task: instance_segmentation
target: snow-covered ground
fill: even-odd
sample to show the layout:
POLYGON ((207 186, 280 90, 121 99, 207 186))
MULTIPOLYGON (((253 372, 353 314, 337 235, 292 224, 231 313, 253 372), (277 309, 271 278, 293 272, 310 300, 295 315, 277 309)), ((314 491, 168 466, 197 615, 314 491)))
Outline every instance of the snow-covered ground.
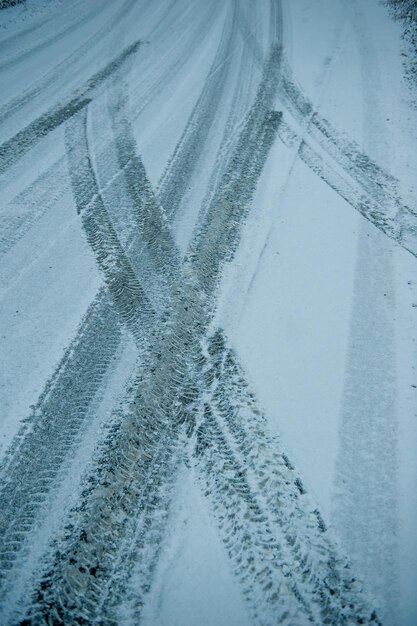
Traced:
POLYGON ((0 11, 0 624, 145 624, 149 626, 231 626, 327 624, 375 624, 414 626, 417 622, 417 93, 404 77, 405 46, 401 26, 378 0, 211 0, 113 0, 29 0, 0 11))

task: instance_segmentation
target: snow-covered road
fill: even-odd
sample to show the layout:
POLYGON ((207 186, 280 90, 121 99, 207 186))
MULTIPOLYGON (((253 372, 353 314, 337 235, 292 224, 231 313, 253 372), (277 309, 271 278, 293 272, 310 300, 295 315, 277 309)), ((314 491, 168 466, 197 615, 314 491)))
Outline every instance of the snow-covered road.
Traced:
POLYGON ((195 626, 237 626, 377 624, 415 626, 417 618, 417 88, 405 80, 403 60, 410 51, 387 7, 375 0, 112 0, 27 0, 0 13, 0 624, 195 626))

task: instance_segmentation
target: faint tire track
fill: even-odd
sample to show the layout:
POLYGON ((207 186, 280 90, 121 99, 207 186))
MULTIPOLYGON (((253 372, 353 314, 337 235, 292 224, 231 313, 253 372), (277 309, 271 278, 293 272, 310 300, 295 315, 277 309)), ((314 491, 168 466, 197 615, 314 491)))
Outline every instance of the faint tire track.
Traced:
MULTIPOLYGON (((399 622, 398 583, 400 567, 397 542, 398 532, 398 390, 396 354, 395 325, 392 318, 396 309, 393 260, 388 242, 376 232, 371 232, 366 222, 362 222, 359 230, 355 276, 339 434, 340 440, 336 464, 333 520, 357 570, 363 575, 379 604, 381 617, 386 625, 399 622)), ((363 91, 363 105, 366 132, 364 138, 368 148, 377 154, 381 152, 381 140, 380 129, 384 127, 379 101, 384 92, 382 68, 373 45, 372 29, 358 4, 354 2, 348 4, 353 11, 356 43, 360 57, 363 91)))
POLYGON ((214 1, 207 5, 209 14, 202 12, 197 26, 191 24, 187 10, 178 16, 171 16, 169 11, 165 12, 162 19, 148 35, 148 40, 155 40, 162 29, 168 34, 168 38, 164 36, 164 52, 162 57, 165 62, 159 69, 160 62, 155 65, 155 50, 147 55, 146 60, 141 62, 137 69, 137 80, 131 94, 132 109, 130 116, 132 122, 136 121, 143 113, 157 98, 161 92, 169 89, 175 89, 178 77, 183 67, 190 58, 190 50, 194 53, 199 50, 206 39, 219 13, 219 8, 214 1), (179 30, 182 34, 180 41, 176 35, 179 30))
POLYGON ((184 195, 197 164, 202 145, 207 141, 221 97, 229 71, 229 62, 236 40, 235 15, 237 2, 233 2, 233 12, 226 20, 219 47, 200 96, 191 115, 181 138, 167 166, 166 173, 162 178, 159 188, 158 197, 167 214, 168 218, 172 221, 172 216, 178 215, 181 200, 184 195), (173 162, 178 165, 173 167, 173 162), (177 169, 180 163, 181 169, 177 169))
POLYGON ((31 228, 44 214, 51 210, 64 194, 70 189, 65 158, 62 158, 52 165, 26 189, 16 196, 9 204, 1 217, 0 256, 7 253, 31 228), (55 183, 53 189, 48 185, 52 179, 55 183))
POLYGON ((125 0, 121 8, 103 28, 98 31, 91 39, 74 52, 67 58, 51 70, 34 85, 30 87, 21 94, 0 108, 0 124, 8 119, 27 104, 33 101, 41 92, 45 92, 52 84, 57 82, 60 76, 68 66, 75 65, 76 61, 84 56, 91 47, 97 45, 107 34, 111 32, 128 13, 130 9, 134 4, 135 0, 125 0))
MULTIPOLYGON (((97 6, 91 10, 80 18, 78 11, 72 23, 65 23, 64 27, 60 29, 59 26, 52 29, 50 25, 48 31, 47 36, 43 38, 40 42, 33 42, 33 36, 31 37, 29 46, 7 56, 4 53, 4 45, 0 44, 3 53, 0 65, 0 72, 13 68, 16 64, 20 63, 40 51, 46 48, 77 29, 82 24, 95 18, 101 8, 97 6)), ((59 21, 64 22, 62 14, 59 21)), ((67 14, 65 22, 70 21, 67 14)))

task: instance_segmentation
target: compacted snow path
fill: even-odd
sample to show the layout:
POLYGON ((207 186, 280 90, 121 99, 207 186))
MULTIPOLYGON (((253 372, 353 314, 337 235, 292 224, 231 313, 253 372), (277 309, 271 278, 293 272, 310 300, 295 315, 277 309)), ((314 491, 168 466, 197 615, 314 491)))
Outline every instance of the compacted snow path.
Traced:
POLYGON ((401 31, 382 4, 324 0, 199 2, 130 0, 74 2, 28 0, 0 12, 0 237, 1 367, 0 476, 0 622, 4 624, 290 625, 315 624, 414 624, 417 616, 416 588, 417 384, 417 191, 414 178, 417 117, 410 88, 403 79, 401 31))

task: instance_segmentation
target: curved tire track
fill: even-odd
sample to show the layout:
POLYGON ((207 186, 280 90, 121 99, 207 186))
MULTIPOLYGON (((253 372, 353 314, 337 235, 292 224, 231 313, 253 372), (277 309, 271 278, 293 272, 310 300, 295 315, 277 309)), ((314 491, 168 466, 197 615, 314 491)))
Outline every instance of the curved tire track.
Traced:
POLYGON ((328 121, 321 117, 293 80, 289 66, 283 62, 283 75, 280 90, 280 97, 286 108, 303 130, 303 135, 299 135, 289 128, 281 127, 281 139, 288 145, 297 147, 299 157, 332 188, 369 221, 413 255, 417 257, 417 213, 401 200, 398 189, 399 182, 384 170, 374 161, 360 150, 357 145, 337 132, 328 121), (315 147, 315 143, 319 146, 319 150, 315 147))

